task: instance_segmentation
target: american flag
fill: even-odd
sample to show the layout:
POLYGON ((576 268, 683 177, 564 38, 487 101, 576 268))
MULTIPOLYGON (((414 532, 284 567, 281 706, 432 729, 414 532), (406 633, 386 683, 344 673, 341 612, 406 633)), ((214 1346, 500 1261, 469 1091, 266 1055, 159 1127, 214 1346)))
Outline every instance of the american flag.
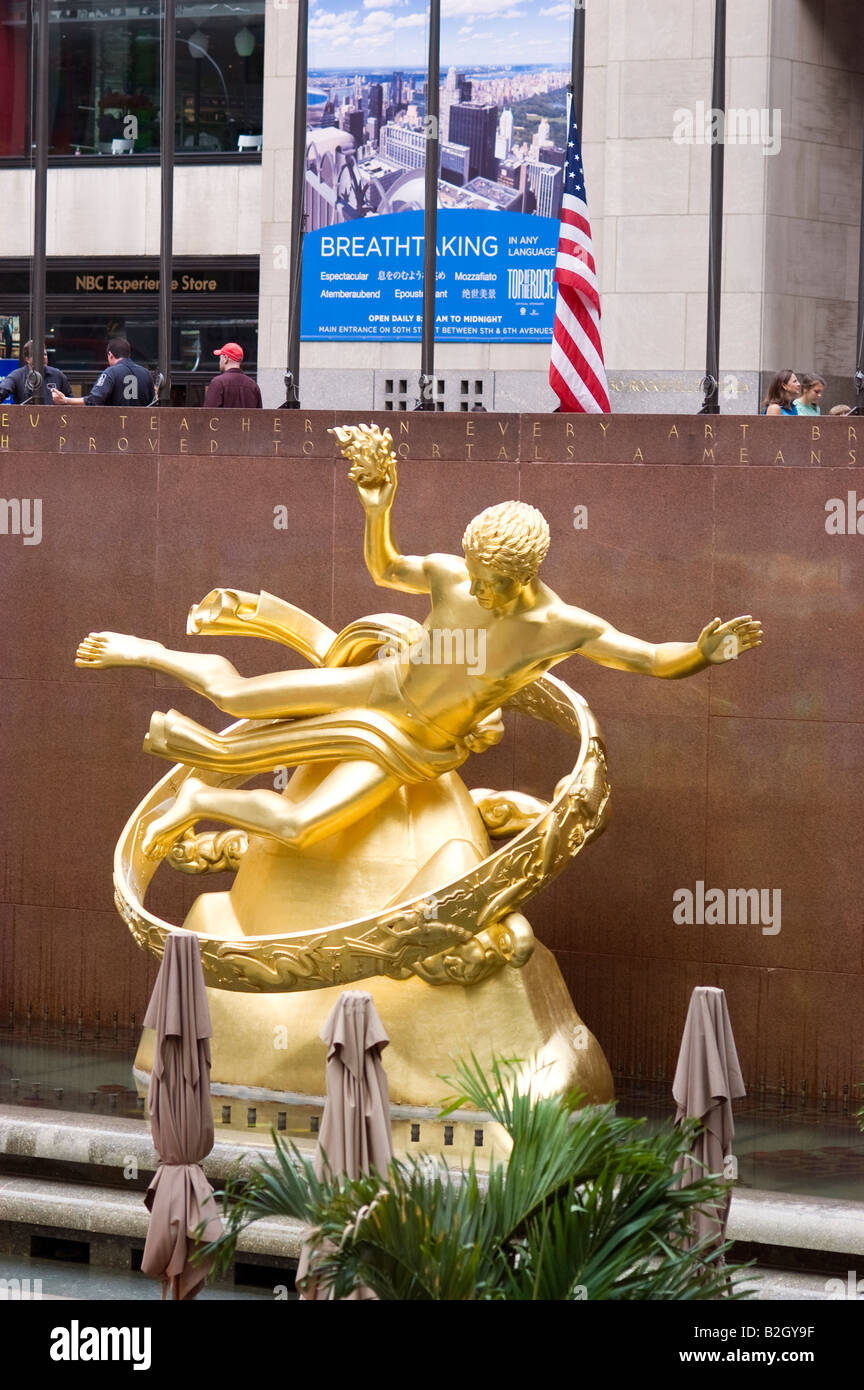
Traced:
POLYGON ((607 380, 600 334, 600 308, 590 224, 588 218, 580 139, 574 114, 571 110, 564 176, 561 220, 555 278, 558 288, 549 376, 550 383, 561 403, 561 410, 588 413, 608 413, 610 409, 607 380))

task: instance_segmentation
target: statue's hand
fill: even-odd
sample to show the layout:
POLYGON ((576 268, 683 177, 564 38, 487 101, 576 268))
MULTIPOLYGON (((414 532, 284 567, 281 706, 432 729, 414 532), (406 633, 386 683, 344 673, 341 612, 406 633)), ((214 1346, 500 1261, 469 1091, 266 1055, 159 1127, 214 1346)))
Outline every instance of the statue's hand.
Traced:
POLYGON ((359 499, 368 515, 377 515, 386 511, 392 504, 398 484, 395 458, 391 458, 382 471, 370 480, 362 463, 355 463, 349 473, 356 486, 359 499))
POLYGON ((723 623, 720 618, 716 618, 705 627, 697 640, 697 647, 702 657, 710 664, 723 664, 738 657, 742 652, 761 644, 763 633, 759 621, 753 619, 751 615, 743 615, 723 623))
POLYGON ((392 436, 389 428, 382 432, 378 425, 335 426, 327 432, 334 435, 344 456, 352 462, 349 476, 356 486, 361 501, 367 514, 375 515, 384 511, 392 504, 397 485, 396 460, 392 436))

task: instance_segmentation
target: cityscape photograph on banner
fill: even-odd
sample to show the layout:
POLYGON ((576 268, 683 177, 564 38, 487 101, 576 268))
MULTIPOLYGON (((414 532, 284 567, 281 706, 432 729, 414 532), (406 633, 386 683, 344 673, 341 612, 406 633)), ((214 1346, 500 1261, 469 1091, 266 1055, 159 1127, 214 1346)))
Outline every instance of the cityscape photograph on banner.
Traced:
MULTIPOLYGON (((446 0, 441 28, 436 298, 436 337, 441 340, 538 342, 551 340, 556 292, 554 281, 567 137, 569 67, 560 60, 569 50, 570 5, 553 4, 538 10, 518 2, 502 8, 498 0, 446 0)), ((425 158, 431 118, 427 113, 427 10, 417 0, 319 0, 310 15, 301 333, 302 339, 420 339, 422 330, 425 158)))

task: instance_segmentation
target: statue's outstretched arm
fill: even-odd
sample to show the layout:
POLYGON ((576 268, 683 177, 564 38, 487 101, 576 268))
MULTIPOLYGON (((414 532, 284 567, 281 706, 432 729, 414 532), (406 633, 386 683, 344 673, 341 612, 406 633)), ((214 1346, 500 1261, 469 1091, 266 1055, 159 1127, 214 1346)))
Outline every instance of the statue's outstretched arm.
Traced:
POLYGON ((620 632, 596 619, 590 621, 600 624, 602 630, 593 632, 574 649, 582 655, 604 666, 667 679, 679 679, 696 673, 713 664, 720 664, 735 659, 745 651, 761 644, 762 632, 760 624, 749 615, 743 615, 724 623, 718 617, 706 625, 695 642, 671 642, 654 645, 620 632))

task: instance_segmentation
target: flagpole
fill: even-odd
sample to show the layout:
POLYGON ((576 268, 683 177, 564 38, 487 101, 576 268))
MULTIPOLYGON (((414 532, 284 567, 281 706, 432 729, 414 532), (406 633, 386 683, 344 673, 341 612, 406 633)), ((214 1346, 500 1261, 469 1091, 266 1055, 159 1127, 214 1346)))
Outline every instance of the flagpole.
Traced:
POLYGON ((584 98, 585 48, 586 0, 574 0, 570 92, 576 123, 581 135, 584 98))
POLYGON ((708 303, 707 320, 706 373, 702 383, 704 398, 700 413, 719 414, 719 362, 724 164, 725 152, 726 0, 715 0, 715 16, 712 97, 712 134, 710 180, 708 303), (722 113, 718 130, 713 129, 717 111, 722 113))
POLYGON ((295 97, 293 134, 292 213, 290 263, 292 280, 290 288, 290 311, 285 385, 286 397, 282 408, 300 408, 299 386, 303 243, 305 228, 306 163, 308 84, 308 0, 299 0, 297 23, 297 54, 295 76, 295 97))
POLYGON ((437 259, 436 254, 439 151, 440 82, 440 42, 441 0, 430 0, 426 123, 424 222, 423 299, 420 388, 420 400, 416 408, 422 410, 435 410, 434 377, 436 290, 437 259))
POLYGON ((163 405, 171 405, 172 324, 174 146, 175 142, 175 83, 176 27, 175 0, 165 0, 163 15, 162 50, 162 77, 160 109, 160 168, 161 190, 158 358, 161 379, 159 385, 160 399, 163 405))
POLYGON ((859 238, 859 256, 857 338, 858 347, 855 376, 856 404, 854 409, 856 414, 864 414, 864 170, 862 170, 861 212, 859 238))
POLYGON ((25 387, 31 399, 39 392, 39 400, 43 398, 45 338, 46 238, 47 204, 47 165, 49 138, 49 84, 50 62, 49 31, 49 0, 39 0, 36 63, 35 151, 34 164, 34 247, 31 289, 30 338, 32 342, 31 370, 25 387))

